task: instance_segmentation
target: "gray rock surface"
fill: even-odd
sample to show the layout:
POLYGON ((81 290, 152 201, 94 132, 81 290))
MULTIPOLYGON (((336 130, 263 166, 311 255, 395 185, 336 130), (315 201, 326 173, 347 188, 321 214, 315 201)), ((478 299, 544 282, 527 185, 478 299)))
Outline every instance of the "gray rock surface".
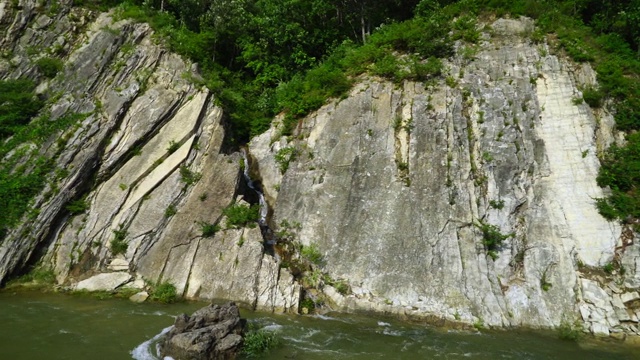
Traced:
POLYGON ((601 336, 622 326, 611 304, 613 292, 605 292, 602 278, 593 278, 592 273, 578 271, 580 267, 597 270, 620 256, 635 267, 639 253, 616 248, 623 230, 618 224, 607 221, 596 212, 593 199, 605 195, 595 182, 599 164, 597 156, 616 136, 597 125, 611 123, 613 117, 604 110, 592 110, 585 104, 575 105, 573 98, 581 96, 579 88, 595 82, 595 72, 587 65, 576 65, 550 52, 549 45, 532 43, 526 36, 534 28, 531 20, 496 20, 473 59, 457 56, 447 63, 449 81, 442 80, 433 86, 408 81, 399 86, 374 78, 365 78, 346 99, 331 102, 302 121, 300 131, 291 139, 274 139, 278 126, 251 141, 249 151, 255 160, 274 211, 274 225, 284 220, 302 225, 296 237, 303 245, 316 244, 326 261, 322 269, 335 279, 346 279, 353 292, 345 298, 329 287, 326 293, 340 309, 384 311, 412 317, 441 317, 468 322, 481 321, 488 326, 515 326, 552 327, 578 319, 601 336), (484 244, 480 224, 490 225, 503 234, 512 234, 492 255, 484 244), (297 156, 284 175, 277 172, 276 154, 285 147, 296 148, 297 156))
POLYGON ((80 281, 77 285, 75 289, 77 290, 98 291, 110 291, 114 290, 125 283, 131 280, 131 275, 127 273, 118 272, 116 273, 104 273, 98 274, 87 279, 80 281))
POLYGON ((238 307, 233 303, 222 305, 210 305, 195 312, 190 316, 183 314, 176 318, 173 328, 165 336, 165 340, 161 343, 160 352, 162 357, 169 356, 177 360, 186 359, 218 360, 235 359, 241 348, 246 321, 240 318, 238 307))

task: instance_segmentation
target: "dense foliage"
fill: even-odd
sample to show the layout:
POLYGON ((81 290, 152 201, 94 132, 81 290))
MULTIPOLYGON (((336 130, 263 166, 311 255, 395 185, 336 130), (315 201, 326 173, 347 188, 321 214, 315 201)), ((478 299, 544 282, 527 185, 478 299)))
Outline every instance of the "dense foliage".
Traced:
POLYGON ((238 228, 246 226, 255 227, 256 224, 260 217, 259 210, 259 206, 254 204, 254 205, 249 206, 242 204, 233 204, 224 210, 223 213, 227 218, 226 224, 227 228, 238 228))
POLYGON ((10 80, 6 81, 0 81, 0 141, 14 134, 16 130, 28 123, 39 111, 43 104, 35 95, 33 92, 35 85, 31 80, 10 80))
MULTIPOLYGON (((20 221, 29 208, 30 202, 35 195, 41 192, 47 182, 55 182, 65 173, 60 171, 51 176, 55 169, 55 159, 39 153, 38 147, 52 135, 71 128, 80 120, 85 118, 87 114, 67 114, 53 121, 47 113, 35 118, 44 104, 34 93, 35 85, 31 80, 8 80, 0 82, 0 157, 2 161, 0 165, 0 207, 2 211, 0 218, 0 239, 4 237, 5 233, 20 221)), ((55 150, 59 151, 66 141, 63 137, 57 140, 55 150)), ((33 209, 30 216, 36 216, 38 209, 33 209)), ((59 153, 55 151, 54 158, 59 153)))

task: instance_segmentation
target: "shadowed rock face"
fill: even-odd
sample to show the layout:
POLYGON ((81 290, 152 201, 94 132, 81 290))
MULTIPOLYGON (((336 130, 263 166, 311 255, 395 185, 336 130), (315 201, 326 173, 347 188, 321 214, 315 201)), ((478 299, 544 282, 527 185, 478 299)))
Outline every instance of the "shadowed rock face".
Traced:
MULTIPOLYGON (((640 286, 640 254, 633 230, 605 221, 596 211, 593 199, 604 195, 594 180, 599 166, 597 155, 616 139, 611 114, 573 103, 582 86, 595 84, 595 74, 588 65, 578 65, 550 53, 550 45, 533 43, 525 36, 534 29, 531 20, 500 20, 494 22, 473 56, 460 45, 457 55, 446 61, 447 75, 431 85, 409 82, 397 85, 380 79, 363 77, 346 99, 331 102, 299 123, 295 139, 278 138, 278 118, 268 132, 252 140, 247 151, 253 174, 260 177, 273 224, 301 224, 290 230, 303 245, 315 244, 324 257, 322 271, 334 279, 342 279, 351 290, 345 297, 328 285, 323 291, 339 309, 384 311, 412 317, 435 317, 496 326, 556 326, 565 321, 580 320, 595 333, 636 332, 640 310, 633 294, 640 286), (616 257, 626 267, 625 276, 607 277, 599 269, 616 257), (283 148, 294 148, 297 155, 282 175, 276 154, 283 148), (508 237, 500 246, 488 246, 483 226, 508 237)), ((9 232, 0 245, 0 281, 34 263, 54 270, 59 283, 87 288, 145 287, 145 282, 171 282, 184 297, 202 299, 224 298, 267 311, 297 312, 302 286, 277 258, 266 253, 259 228, 224 228, 214 234, 203 234, 203 226, 224 222, 223 209, 241 200, 241 154, 223 148, 225 133, 222 110, 215 105, 215 95, 185 79, 199 76, 192 65, 156 44, 149 26, 62 5, 58 13, 43 12, 34 1, 22 0, 20 9, 0 0, 0 46, 6 52, 0 59, 0 79, 28 77, 39 82, 38 91, 50 99, 45 109, 53 122, 68 114, 84 114, 82 120, 43 142, 35 152, 20 159, 23 164, 42 154, 57 163, 44 190, 33 200, 31 216, 9 232), (36 71, 32 47, 46 49, 64 62, 65 68, 54 79, 45 79, 36 71), (81 214, 70 214, 65 205, 83 197, 87 209, 81 214)))
POLYGON ((162 357, 169 356, 177 360, 184 359, 214 360, 235 359, 241 348, 246 321, 240 318, 238 307, 233 302, 223 305, 210 305, 197 311, 190 316, 183 314, 177 317, 173 328, 165 336, 165 340, 161 343, 160 352, 162 357))

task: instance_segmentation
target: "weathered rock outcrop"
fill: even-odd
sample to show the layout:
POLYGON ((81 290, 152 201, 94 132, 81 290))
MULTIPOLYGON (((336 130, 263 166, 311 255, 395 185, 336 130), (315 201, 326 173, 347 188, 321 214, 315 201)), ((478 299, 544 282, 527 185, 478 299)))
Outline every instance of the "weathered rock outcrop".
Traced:
MULTIPOLYGON (((278 118, 272 129, 250 142, 248 153, 271 208, 270 224, 301 224, 285 229, 304 245, 315 244, 323 256, 321 270, 332 279, 342 279, 348 286, 347 296, 327 285, 325 293, 339 309, 381 311, 416 317, 436 317, 495 326, 551 327, 578 319, 595 334, 638 333, 640 273, 640 249, 633 230, 605 220, 595 210, 594 199, 604 195, 594 180, 599 166, 597 155, 616 139, 611 114, 576 102, 582 86, 595 84, 595 74, 588 65, 577 65, 551 52, 551 46, 527 39, 533 28, 531 20, 502 20, 494 22, 477 49, 460 44, 458 54, 447 61, 447 77, 430 84, 407 82, 398 85, 365 76, 346 99, 333 101, 300 122, 295 139, 278 138, 278 118), (606 275, 602 267, 614 260, 625 266, 625 274, 606 275), (285 161, 291 161, 284 175, 280 170, 285 161), (496 244, 495 237, 508 239, 496 244)), ((301 285, 278 257, 266 252, 260 228, 220 228, 213 234, 202 229, 225 223, 223 209, 242 200, 241 155, 225 148, 223 115, 212 94, 187 80, 198 77, 196 67, 158 45, 149 26, 67 6, 71 1, 61 1, 57 11, 42 11, 34 0, 0 1, 0 79, 27 77, 38 80, 38 91, 49 99, 45 110, 53 122, 69 114, 83 114, 78 122, 38 146, 36 154, 53 158, 57 167, 23 223, 10 231, 0 245, 0 281, 34 263, 54 270, 59 283, 87 288, 144 287, 146 282, 171 282, 186 298, 225 298, 267 311, 298 311, 301 285), (51 80, 36 71, 34 47, 64 61, 64 70, 51 80), (79 213, 68 211, 67 204, 80 199, 86 209, 79 213)))
POLYGON ((246 321, 240 318, 238 307, 233 302, 223 305, 210 305, 195 312, 190 316, 183 314, 177 317, 173 327, 165 336, 160 348, 160 352, 163 358, 168 356, 177 360, 184 359, 211 359, 219 360, 236 358, 241 348, 246 321))

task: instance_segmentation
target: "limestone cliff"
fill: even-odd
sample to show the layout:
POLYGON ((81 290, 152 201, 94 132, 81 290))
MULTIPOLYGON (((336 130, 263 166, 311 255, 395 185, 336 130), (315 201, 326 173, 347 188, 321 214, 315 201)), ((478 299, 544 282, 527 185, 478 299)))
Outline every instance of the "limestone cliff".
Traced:
MULTIPOLYGON (((577 320, 597 335, 638 332, 640 273, 640 250, 632 230, 601 218, 593 202, 604 193, 594 182, 599 164, 597 155, 614 141, 611 114, 577 103, 582 85, 595 84, 595 74, 588 65, 577 65, 554 53, 548 43, 534 43, 526 36, 533 31, 533 21, 502 19, 487 27, 478 50, 459 45, 457 55, 447 60, 447 74, 433 83, 393 83, 363 76, 346 99, 333 101, 299 122, 294 138, 279 137, 279 118, 268 132, 253 139, 248 148, 252 176, 260 179, 270 210, 268 221, 279 237, 317 249, 322 256, 313 270, 347 286, 343 292, 325 282, 323 289, 306 289, 307 298, 327 297, 334 309, 380 311, 421 318, 433 317, 496 326, 552 327, 577 320), (606 275, 601 268, 615 259, 624 265, 626 274, 606 275)), ((39 81, 38 91, 47 96, 52 122, 70 113, 84 114, 81 120, 47 140, 37 152, 54 158, 57 167, 23 223, 9 232, 0 245, 0 280, 35 264, 55 271, 59 283, 72 287, 94 289, 170 281, 187 298, 233 300, 271 311, 298 311, 302 285, 313 285, 299 269, 286 269, 299 246, 288 247, 280 240, 272 253, 259 228, 215 228, 225 224, 223 210, 250 192, 243 182, 241 154, 225 147, 224 113, 215 104, 215 95, 193 84, 198 68, 164 49, 147 25, 71 7, 65 1, 57 12, 43 11, 35 1, 20 0, 18 8, 14 2, 0 1, 1 48, 0 75, 2 79, 28 77, 39 81), (51 79, 43 78, 33 65, 45 52, 64 61, 64 69, 51 79), (69 204, 82 199, 83 211, 69 211, 69 204)))
POLYGON ((304 244, 317 244, 326 262, 323 268, 331 278, 347 280, 354 294, 344 297, 331 290, 327 292, 340 308, 373 310, 419 317, 433 315, 496 326, 552 327, 575 320, 579 309, 587 327, 599 334, 637 330, 637 302, 638 245, 622 238, 620 225, 604 220, 597 212, 593 200, 604 195, 594 180, 599 166, 597 154, 612 141, 610 114, 576 103, 582 86, 594 84, 595 74, 588 65, 577 65, 550 53, 549 44, 535 44, 525 36, 534 30, 531 21, 497 20, 475 55, 469 57, 462 46, 448 65, 450 75, 434 84, 406 82, 398 86, 378 79, 364 79, 345 100, 333 102, 300 122, 295 139, 278 138, 277 126, 251 142, 251 152, 259 164, 265 191, 274 207, 274 222, 301 223, 297 238, 304 244), (600 268, 617 257, 627 265, 626 277, 606 278, 600 268), (285 154, 296 153, 283 176, 277 172, 285 154), (507 237, 499 247, 491 243, 491 235, 507 237), (628 301, 619 301, 624 291, 628 301))

